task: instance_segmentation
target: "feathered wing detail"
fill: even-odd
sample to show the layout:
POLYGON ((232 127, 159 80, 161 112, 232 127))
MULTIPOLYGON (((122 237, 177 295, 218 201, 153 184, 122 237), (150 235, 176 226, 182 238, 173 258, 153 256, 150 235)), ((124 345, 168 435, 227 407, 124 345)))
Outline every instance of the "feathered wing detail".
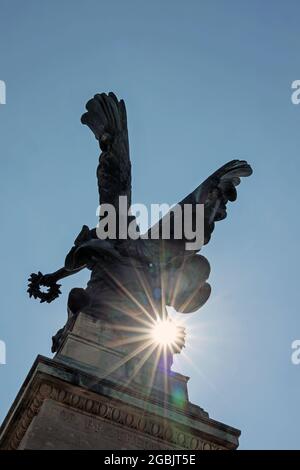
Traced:
POLYGON ((208 243, 215 226, 215 222, 225 219, 227 215, 227 205, 228 201, 232 202, 237 199, 237 193, 236 188, 240 183, 240 177, 249 177, 252 173, 252 168, 245 160, 232 160, 220 168, 215 172, 197 188, 182 201, 179 203, 182 207, 185 204, 204 204, 204 244, 208 243))
MULTIPOLYGON (((204 204, 204 244, 208 243, 215 226, 215 222, 222 220, 227 217, 227 205, 228 201, 232 202, 236 200, 237 196, 236 186, 240 183, 240 178, 249 176, 253 173, 251 167, 245 160, 232 160, 220 168, 210 176, 191 193, 177 204, 182 207, 182 227, 184 224, 183 216, 184 212, 184 205, 190 205, 192 208, 192 225, 194 230, 196 226, 196 204, 204 204)), ((183 233, 180 240, 175 239, 174 232, 174 213, 171 211, 159 221, 157 230, 162 234, 162 226, 170 217, 170 236, 171 242, 175 242, 178 248, 184 243, 188 242, 183 233)))
POLYGON ((123 100, 119 100, 111 91, 109 94, 96 94, 86 105, 87 112, 81 116, 81 122, 86 125, 91 129, 99 143, 102 152, 100 156, 97 172, 99 195, 101 204, 107 203, 112 204, 118 209, 119 196, 127 196, 128 208, 131 204, 131 165, 129 151, 127 121, 125 104, 123 100))

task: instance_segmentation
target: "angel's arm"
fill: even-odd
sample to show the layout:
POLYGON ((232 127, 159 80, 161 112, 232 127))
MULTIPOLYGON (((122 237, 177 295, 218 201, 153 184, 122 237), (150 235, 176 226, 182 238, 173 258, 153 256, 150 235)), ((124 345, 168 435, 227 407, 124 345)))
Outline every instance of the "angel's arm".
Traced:
POLYGON ((56 299, 61 293, 60 288, 61 286, 57 282, 62 279, 77 273, 86 267, 87 267, 86 260, 78 260, 75 264, 74 259, 74 254, 79 246, 83 243, 91 239, 96 237, 96 229, 89 230, 88 226, 84 225, 74 242, 74 245, 69 252, 66 258, 64 267, 61 268, 54 272, 44 275, 40 272, 31 274, 28 280, 29 282, 27 291, 30 297, 39 298, 41 302, 47 302, 49 303, 56 299), (40 287, 46 287, 48 291, 42 291, 40 287))
POLYGON ((43 276, 43 281, 48 282, 56 282, 62 279, 70 276, 79 272, 83 269, 85 268, 85 266, 81 266, 81 267, 71 270, 67 269, 63 267, 52 273, 47 274, 43 276))

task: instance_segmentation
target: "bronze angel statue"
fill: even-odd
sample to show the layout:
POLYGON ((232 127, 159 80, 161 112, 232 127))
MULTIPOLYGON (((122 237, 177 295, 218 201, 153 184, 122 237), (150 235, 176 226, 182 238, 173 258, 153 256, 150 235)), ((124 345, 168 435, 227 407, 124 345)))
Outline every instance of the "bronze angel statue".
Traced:
MULTIPOLYGON (((166 306, 174 307, 178 312, 186 313, 194 312, 204 305, 210 295, 211 288, 207 281, 210 273, 209 262, 195 250, 186 250, 186 238, 177 239, 171 229, 169 239, 140 236, 134 239, 129 238, 111 237, 99 239, 96 228, 90 229, 84 225, 67 256, 63 267, 54 273, 45 275, 40 272, 29 277, 28 293, 42 302, 51 302, 60 295, 60 280, 85 268, 91 270, 91 276, 86 288, 75 288, 70 291, 68 302, 69 317, 75 317, 80 311, 110 322, 132 323, 146 312, 151 315, 165 315, 166 306), (41 286, 48 288, 46 292, 41 291, 41 286)), ((129 211, 131 203, 131 168, 125 103, 112 93, 102 93, 94 96, 86 105, 87 111, 80 120, 91 129, 99 143, 101 151, 97 173, 100 206, 104 204, 112 204, 119 211, 119 196, 126 196, 129 211)), ((179 202, 179 206, 192 205, 192 217, 196 213, 193 209, 201 203, 204 208, 204 245, 208 243, 216 223, 226 217, 227 203, 236 200, 237 194, 236 187, 240 182, 240 178, 250 176, 253 170, 245 160, 232 160, 221 167, 210 176, 183 200, 179 202)), ((54 338, 53 351, 57 349, 59 342, 59 334, 54 338)), ((134 215, 128 215, 127 224, 134 222, 134 215)))

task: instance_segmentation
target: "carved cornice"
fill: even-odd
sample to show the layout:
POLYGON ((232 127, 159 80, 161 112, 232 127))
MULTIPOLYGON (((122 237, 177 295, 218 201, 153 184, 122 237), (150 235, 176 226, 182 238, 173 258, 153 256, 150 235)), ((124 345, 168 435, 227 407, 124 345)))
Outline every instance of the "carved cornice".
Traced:
POLYGON ((57 382, 43 381, 38 387, 33 397, 18 421, 14 430, 8 434, 6 441, 2 445, 3 449, 17 450, 32 420, 39 412, 44 400, 49 399, 81 412, 86 413, 102 420, 113 422, 135 432, 142 433, 157 440, 160 444, 167 443, 179 449, 202 450, 218 450, 225 449, 225 447, 184 431, 182 427, 177 426, 173 421, 171 423, 161 418, 157 418, 150 414, 145 412, 143 416, 132 408, 128 411, 120 404, 103 396, 96 396, 92 394, 88 397, 76 392, 74 389, 68 390, 64 382, 57 382))

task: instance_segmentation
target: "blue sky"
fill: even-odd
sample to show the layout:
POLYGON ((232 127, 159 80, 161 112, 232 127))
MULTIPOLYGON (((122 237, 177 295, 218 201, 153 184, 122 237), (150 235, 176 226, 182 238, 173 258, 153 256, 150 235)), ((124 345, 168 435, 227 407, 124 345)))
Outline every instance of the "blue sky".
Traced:
POLYGON ((98 156, 97 145, 90 132, 79 123, 85 103, 94 93, 112 90, 127 102, 133 175, 133 203, 177 202, 223 163, 236 157, 247 159, 254 167, 254 175, 239 186, 238 202, 230 206, 228 219, 218 224, 210 243, 202 252, 211 262, 212 296, 205 306, 187 320, 191 332, 186 350, 193 363, 178 358, 176 369, 190 377, 189 391, 191 400, 207 410, 211 417, 242 429, 240 448, 300 448, 299 426, 300 367, 291 363, 291 342, 300 338, 299 291, 299 182, 300 107, 291 103, 291 82, 300 78, 299 37, 300 2, 271 0, 141 1, 32 1, 0 0, 1 18, 0 41, 0 77, 7 85, 7 105, 0 105, 1 213, 0 277, 1 295, 0 338, 7 344, 7 365, 0 365, 0 419, 4 417, 37 354, 50 356, 51 336, 65 323, 67 294, 71 287, 85 285, 89 273, 83 273, 65 281, 61 298, 49 305, 41 305, 26 296, 26 279, 32 271, 50 272, 60 267, 83 223, 96 226, 97 191, 95 173, 98 156))

